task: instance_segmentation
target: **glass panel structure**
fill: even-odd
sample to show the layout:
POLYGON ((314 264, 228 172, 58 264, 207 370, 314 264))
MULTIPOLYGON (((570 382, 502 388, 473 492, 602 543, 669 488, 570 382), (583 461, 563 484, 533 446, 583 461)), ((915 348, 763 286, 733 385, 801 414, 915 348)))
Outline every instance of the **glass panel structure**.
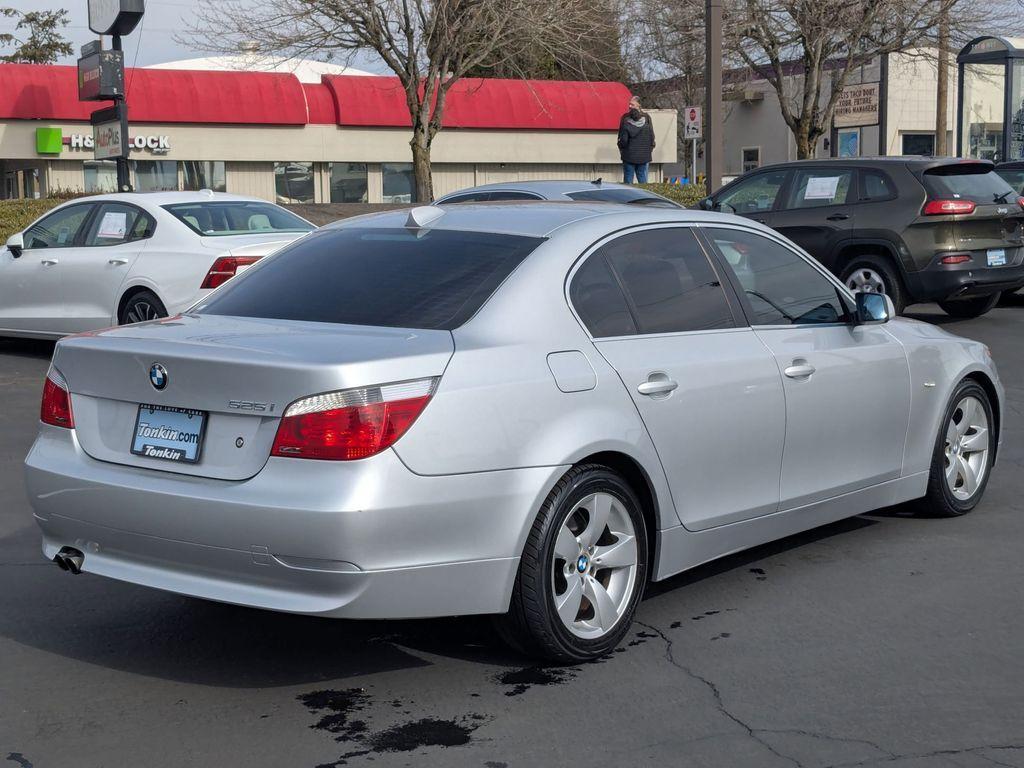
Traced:
POLYGON ((1005 95, 1005 64, 965 64, 964 71, 962 108, 963 112, 962 139, 965 155, 979 159, 1000 160, 1002 153, 1005 95))
POLYGON ((991 160, 997 163, 1024 159, 1024 39, 984 36, 971 41, 961 51, 957 59, 959 80, 958 99, 957 151, 960 156, 991 160))

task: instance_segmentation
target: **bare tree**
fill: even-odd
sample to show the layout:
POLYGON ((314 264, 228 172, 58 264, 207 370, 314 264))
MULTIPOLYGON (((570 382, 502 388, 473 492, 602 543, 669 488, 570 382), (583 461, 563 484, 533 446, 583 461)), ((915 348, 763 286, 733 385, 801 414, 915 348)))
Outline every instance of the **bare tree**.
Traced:
POLYGON ((186 40, 204 50, 235 53, 244 49, 257 54, 318 58, 347 57, 358 51, 371 51, 397 76, 404 91, 412 128, 411 145, 416 201, 425 202, 433 199, 430 160, 432 142, 442 127, 446 99, 453 84, 482 65, 510 71, 519 62, 546 55, 565 61, 582 61, 593 55, 587 43, 597 32, 589 26, 602 22, 599 14, 590 13, 590 0, 204 0, 186 40))

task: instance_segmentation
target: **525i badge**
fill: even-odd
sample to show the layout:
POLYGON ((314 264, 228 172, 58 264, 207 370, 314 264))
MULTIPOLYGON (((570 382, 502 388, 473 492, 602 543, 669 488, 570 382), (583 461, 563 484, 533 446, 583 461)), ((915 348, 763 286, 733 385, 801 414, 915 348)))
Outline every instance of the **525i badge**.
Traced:
POLYGON ((276 407, 275 403, 266 403, 243 400, 229 400, 228 405, 229 409, 234 409, 246 411, 273 413, 276 407))

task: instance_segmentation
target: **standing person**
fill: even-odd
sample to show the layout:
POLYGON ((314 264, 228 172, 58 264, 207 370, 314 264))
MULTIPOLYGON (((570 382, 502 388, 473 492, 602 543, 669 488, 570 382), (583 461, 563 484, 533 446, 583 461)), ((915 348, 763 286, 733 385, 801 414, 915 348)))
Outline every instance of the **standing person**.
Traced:
POLYGON ((651 161, 656 143, 651 119, 649 115, 642 111, 639 98, 635 95, 630 98, 628 111, 621 117, 617 141, 623 166, 624 183, 632 184, 635 178, 640 183, 648 183, 648 166, 651 161))

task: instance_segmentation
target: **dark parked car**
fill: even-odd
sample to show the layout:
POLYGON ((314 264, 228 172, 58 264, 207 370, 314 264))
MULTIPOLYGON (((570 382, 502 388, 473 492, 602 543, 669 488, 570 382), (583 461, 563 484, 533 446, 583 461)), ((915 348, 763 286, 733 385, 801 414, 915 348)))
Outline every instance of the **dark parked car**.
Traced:
POLYGON ((1009 161, 996 164, 995 171, 1006 181, 1020 194, 1024 194, 1024 161, 1009 161))
POLYGON ((699 204, 702 208, 739 214, 769 225, 807 250, 855 291, 884 292, 891 297, 898 311, 912 303, 935 301, 950 315, 969 318, 983 314, 997 304, 1000 293, 1024 287, 1024 198, 999 175, 990 161, 921 157, 812 159, 764 167, 738 178, 699 204))

